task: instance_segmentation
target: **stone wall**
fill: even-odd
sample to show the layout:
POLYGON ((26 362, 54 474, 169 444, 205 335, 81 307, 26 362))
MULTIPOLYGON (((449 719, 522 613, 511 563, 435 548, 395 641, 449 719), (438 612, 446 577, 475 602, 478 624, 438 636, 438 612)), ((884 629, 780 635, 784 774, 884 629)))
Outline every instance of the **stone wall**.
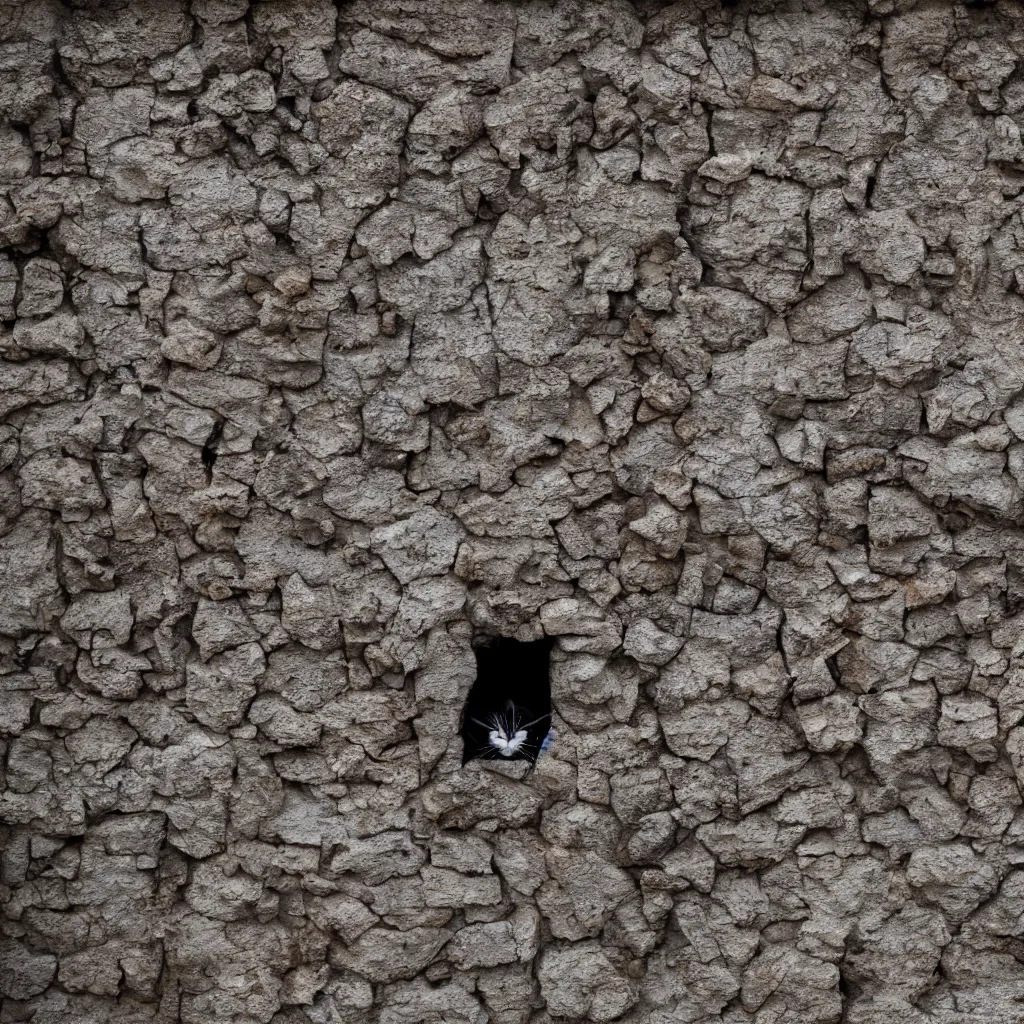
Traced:
POLYGON ((1024 725, 1024 222, 1024 9, 1020 4, 898 0, 350 0, 1 0, 0 26, 0 1022, 234 1024, 742 1024, 1020 1024, 1024 995, 1024 725), (474 675, 474 639, 558 637, 551 664, 557 742, 537 764, 461 765, 460 712, 474 675))

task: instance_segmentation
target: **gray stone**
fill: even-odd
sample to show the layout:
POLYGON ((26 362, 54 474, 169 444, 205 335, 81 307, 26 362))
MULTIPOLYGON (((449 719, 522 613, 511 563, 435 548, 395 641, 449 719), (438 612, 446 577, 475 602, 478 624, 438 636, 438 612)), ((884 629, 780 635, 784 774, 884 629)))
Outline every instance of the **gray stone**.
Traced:
POLYGON ((0 967, 5 1019, 231 1021, 235 1024, 651 1022, 974 1020, 1017 1024, 1024 983, 1016 942, 1024 769, 1024 320, 1021 210, 1024 18, 1019 5, 870 0, 863 4, 447 0, 123 0, 110 4, 5 0, 0 36, 0 881, 5 911, 0 967), (552 744, 535 762, 463 760, 460 728, 482 638, 551 639, 552 744))

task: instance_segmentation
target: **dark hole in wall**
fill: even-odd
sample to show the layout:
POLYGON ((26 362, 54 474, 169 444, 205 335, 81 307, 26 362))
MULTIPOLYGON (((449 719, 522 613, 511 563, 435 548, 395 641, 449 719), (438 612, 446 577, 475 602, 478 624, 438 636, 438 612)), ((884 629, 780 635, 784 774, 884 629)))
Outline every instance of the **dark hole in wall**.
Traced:
POLYGON ((217 420, 214 425, 208 438, 201 452, 201 458, 203 463, 208 469, 212 469, 217 457, 218 449, 224 425, 224 420, 217 420))
POLYGON ((467 699, 461 732, 464 743, 463 763, 475 758, 502 760, 535 760, 550 726, 551 712, 549 669, 550 653, 555 640, 546 637, 536 641, 522 642, 498 636, 476 644, 477 677, 467 699))

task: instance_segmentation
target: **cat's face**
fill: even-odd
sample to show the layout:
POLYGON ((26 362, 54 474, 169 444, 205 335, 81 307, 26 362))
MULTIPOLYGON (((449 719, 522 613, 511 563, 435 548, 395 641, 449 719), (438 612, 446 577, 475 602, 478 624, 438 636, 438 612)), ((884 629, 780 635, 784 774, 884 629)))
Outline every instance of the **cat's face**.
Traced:
POLYGON ((489 731, 488 741, 491 746, 498 751, 501 756, 512 757, 523 745, 527 740, 528 734, 525 729, 516 730, 512 735, 508 735, 503 727, 489 731))
POLYGON ((497 756, 505 758, 524 757, 532 761, 536 759, 540 741, 531 742, 529 730, 548 716, 526 721, 526 711, 509 701, 503 711, 492 713, 482 720, 473 719, 474 723, 486 732, 486 756, 497 756))

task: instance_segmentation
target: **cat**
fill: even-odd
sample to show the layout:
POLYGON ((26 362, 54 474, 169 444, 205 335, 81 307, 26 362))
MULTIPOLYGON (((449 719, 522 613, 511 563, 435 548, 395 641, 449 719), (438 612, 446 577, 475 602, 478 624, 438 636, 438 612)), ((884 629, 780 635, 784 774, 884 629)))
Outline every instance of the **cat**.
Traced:
POLYGON ((509 759, 518 753, 533 762, 538 754, 531 754, 531 748, 537 745, 528 741, 530 728, 550 716, 544 715, 525 723, 523 711, 509 699, 503 711, 494 713, 485 722, 475 718, 471 720, 487 732, 487 742, 494 754, 484 750, 482 756, 500 756, 509 759))

